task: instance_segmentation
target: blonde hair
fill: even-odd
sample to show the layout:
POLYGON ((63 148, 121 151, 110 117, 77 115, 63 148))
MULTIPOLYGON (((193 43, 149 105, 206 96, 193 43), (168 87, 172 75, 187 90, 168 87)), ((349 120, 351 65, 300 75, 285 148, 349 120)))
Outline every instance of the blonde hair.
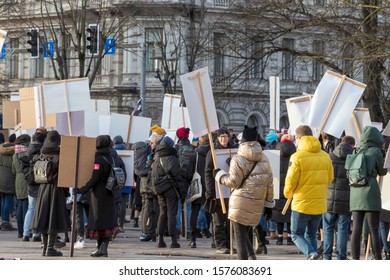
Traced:
POLYGON ((157 134, 158 133, 153 133, 149 138, 150 143, 157 143, 165 136, 161 135, 157 134))

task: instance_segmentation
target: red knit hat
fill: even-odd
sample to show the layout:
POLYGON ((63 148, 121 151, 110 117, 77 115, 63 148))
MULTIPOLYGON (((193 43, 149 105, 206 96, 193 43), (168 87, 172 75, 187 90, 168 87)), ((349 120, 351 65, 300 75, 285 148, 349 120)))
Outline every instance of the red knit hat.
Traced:
POLYGON ((189 136, 190 128, 180 127, 182 128, 177 129, 176 134, 179 138, 189 138, 189 136))

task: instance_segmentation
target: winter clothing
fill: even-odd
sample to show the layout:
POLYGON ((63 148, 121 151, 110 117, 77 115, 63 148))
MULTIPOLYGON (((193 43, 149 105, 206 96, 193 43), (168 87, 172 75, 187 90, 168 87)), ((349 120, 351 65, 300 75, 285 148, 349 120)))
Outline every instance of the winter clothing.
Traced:
POLYGON ((158 135, 162 135, 166 134, 166 133, 165 129, 162 128, 158 125, 157 124, 153 125, 150 129, 150 131, 153 133, 157 133, 158 135))
POLYGON ((122 136, 118 135, 114 137, 113 140, 113 144, 116 145, 123 144, 124 142, 122 136))
POLYGON ((251 128, 245 125, 244 129, 242 133, 241 142, 256 141, 257 141, 258 137, 257 127, 251 128))
POLYGON ((278 140, 279 137, 278 136, 275 132, 274 130, 270 130, 266 137, 266 142, 269 143, 273 142, 278 140))
POLYGON ((10 143, 3 143, 5 144, 0 144, 0 193, 8 194, 12 194, 11 195, 15 194, 15 176, 12 171, 12 166, 13 156, 15 152, 15 149, 14 144, 10 143))
POLYGON ((189 138, 189 134, 190 130, 189 128, 181 127, 178 130, 177 128, 176 134, 178 138, 187 138, 187 139, 189 138))

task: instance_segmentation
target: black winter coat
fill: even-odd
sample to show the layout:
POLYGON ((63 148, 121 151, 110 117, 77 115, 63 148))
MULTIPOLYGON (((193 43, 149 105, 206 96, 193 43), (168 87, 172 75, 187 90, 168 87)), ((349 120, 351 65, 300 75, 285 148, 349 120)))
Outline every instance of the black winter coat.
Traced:
POLYGON ((198 155, 197 171, 200 175, 201 176, 202 190, 202 197, 201 197, 197 199, 192 202, 194 204, 203 204, 205 200, 206 183, 205 182, 205 171, 206 159, 207 155, 210 150, 210 145, 207 141, 196 148, 196 152, 198 155))
POLYGON ((90 231, 103 230, 112 230, 117 224, 115 218, 115 202, 113 193, 105 189, 106 183, 111 171, 111 167, 112 159, 110 155, 110 151, 107 147, 96 151, 94 164, 94 168, 91 179, 79 191, 82 195, 90 191, 91 193, 91 197, 88 221, 88 228, 90 231), (109 162, 105 161, 104 156, 109 162))
MULTIPOLYGON (((27 155, 29 160, 31 160, 33 159, 35 155, 39 154, 42 147, 43 143, 37 142, 31 142, 27 149, 27 155)), ((39 185, 32 185, 28 184, 27 189, 28 195, 29 195, 36 198, 38 195, 39 185)))
POLYGON ((288 209, 285 215, 282 214, 283 209, 287 200, 284 195, 284 191, 285 181, 286 176, 289 165, 290 156, 297 151, 294 143, 290 142, 281 142, 276 145, 276 150, 280 150, 280 178, 279 195, 279 199, 275 200, 276 204, 273 209, 272 220, 278 223, 290 223, 291 213, 291 208, 288 209))
POLYGON ((339 144, 330 155, 332 161, 334 172, 334 178, 333 182, 329 185, 327 197, 327 212, 335 213, 340 214, 350 214, 350 207, 349 203, 350 199, 350 190, 349 181, 346 174, 345 163, 347 155, 353 153, 353 147, 348 144, 339 144))

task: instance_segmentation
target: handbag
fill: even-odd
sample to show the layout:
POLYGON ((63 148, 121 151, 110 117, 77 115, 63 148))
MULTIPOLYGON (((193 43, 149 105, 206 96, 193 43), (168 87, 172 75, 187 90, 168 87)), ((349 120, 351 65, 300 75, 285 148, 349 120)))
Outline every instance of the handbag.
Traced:
POLYGON ((195 171, 193 175, 192 179, 187 192, 187 202, 190 203, 199 198, 202 196, 202 186, 201 177, 199 173, 197 171, 198 157, 198 153, 196 153, 196 160, 195 171))

